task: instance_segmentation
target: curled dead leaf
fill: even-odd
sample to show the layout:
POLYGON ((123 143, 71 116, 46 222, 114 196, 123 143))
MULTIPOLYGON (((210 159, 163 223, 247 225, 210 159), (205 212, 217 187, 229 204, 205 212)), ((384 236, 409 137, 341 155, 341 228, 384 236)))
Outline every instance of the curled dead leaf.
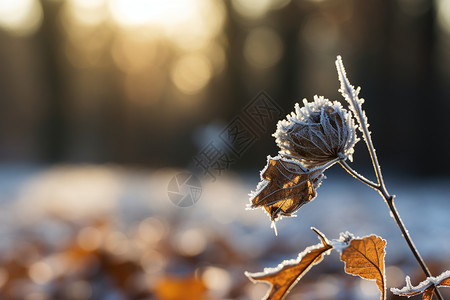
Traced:
POLYGON ((322 243, 313 246, 307 247, 304 251, 300 253, 297 259, 287 260, 284 261, 275 268, 266 268, 263 272, 257 273, 252 273, 246 272, 245 274, 253 283, 262 282, 268 282, 271 286, 271 288, 266 295, 264 299, 277 300, 284 299, 289 292, 298 282, 311 268, 313 266, 321 262, 324 255, 333 248, 333 247, 322 233, 316 229, 312 228, 318 235, 322 243))
POLYGON ((322 170, 310 171, 299 162, 291 159, 284 158, 280 156, 272 157, 269 156, 267 166, 261 171, 261 178, 262 180, 258 186, 256 191, 251 194, 250 199, 251 203, 250 208, 263 207, 269 215, 272 221, 276 221, 282 216, 290 216, 302 206, 315 198, 316 194, 316 189, 320 184, 323 178, 322 170))

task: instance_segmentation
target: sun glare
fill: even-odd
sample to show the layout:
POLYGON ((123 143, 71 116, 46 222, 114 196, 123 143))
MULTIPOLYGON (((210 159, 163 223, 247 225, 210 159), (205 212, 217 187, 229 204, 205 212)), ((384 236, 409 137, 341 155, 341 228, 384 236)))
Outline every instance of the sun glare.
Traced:
MULTIPOLYGON (((219 74, 227 63, 222 36, 223 29, 226 19, 226 7, 222 1, 197 0, 178 0, 174 1, 158 0, 66 0, 62 3, 59 17, 64 31, 64 50, 67 61, 77 68, 84 69, 112 63, 127 76, 131 75, 140 82, 154 78, 157 72, 161 78, 170 78, 173 88, 186 95, 192 95, 200 92, 207 86, 211 78, 219 74)), ((0 0, 0 27, 17 35, 33 33, 41 25, 43 14, 39 0, 0 0)), ((273 58, 279 56, 279 42, 275 39, 274 55, 262 54, 263 63, 273 64, 273 58)), ((258 52, 254 42, 252 53, 258 52)), ((272 0, 264 0, 268 7, 272 0)), ((250 3, 244 1, 244 6, 250 3)), ((137 93, 144 95, 148 93, 137 93)))
POLYGON ((112 17, 117 23, 123 26, 161 25, 163 26, 167 26, 178 20, 182 20, 188 17, 198 1, 188 0, 171 1, 159 0, 110 0, 109 5, 112 17))
POLYGON ((444 0, 439 0, 436 2, 437 6, 437 18, 442 31, 448 34, 450 34, 450 1, 444 0))
POLYGON ((68 15, 83 25, 94 26, 99 24, 106 20, 108 16, 107 5, 107 0, 67 0, 65 8, 68 15))
POLYGON ((186 55, 177 61, 175 65, 172 70, 171 76, 174 83, 179 90, 186 94, 194 94, 201 90, 208 82, 210 79, 212 71, 211 70, 211 66, 209 62, 205 56, 192 54, 190 55, 186 55))
POLYGON ((22 36, 28 35, 34 33, 40 26, 43 17, 42 8, 39 1, 35 0, 0 0, 0 27, 13 35, 22 36))

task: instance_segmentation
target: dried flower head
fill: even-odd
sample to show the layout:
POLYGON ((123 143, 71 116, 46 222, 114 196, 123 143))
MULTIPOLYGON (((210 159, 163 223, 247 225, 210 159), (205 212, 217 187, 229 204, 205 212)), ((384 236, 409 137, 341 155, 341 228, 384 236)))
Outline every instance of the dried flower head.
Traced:
POLYGON ((306 99, 303 100, 304 106, 300 108, 298 102, 295 106, 295 111, 285 117, 287 119, 279 121, 276 132, 272 135, 276 138, 276 142, 281 149, 280 154, 297 159, 309 168, 317 167, 325 164, 337 159, 352 159, 353 148, 358 140, 356 133, 356 126, 350 112, 344 109, 340 103, 336 101, 332 102, 321 96, 315 96, 313 102, 308 103, 306 99))

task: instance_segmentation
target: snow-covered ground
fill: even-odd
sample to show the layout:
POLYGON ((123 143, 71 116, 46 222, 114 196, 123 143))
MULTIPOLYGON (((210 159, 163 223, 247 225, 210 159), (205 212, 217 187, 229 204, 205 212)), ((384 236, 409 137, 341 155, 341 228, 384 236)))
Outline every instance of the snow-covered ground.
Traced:
MULTIPOLYGON (((318 243, 318 239, 310 227, 315 226, 330 239, 338 238, 340 232, 350 231, 359 237, 375 233, 387 240, 386 264, 388 268, 388 286, 402 287, 405 273, 418 281, 423 279, 394 221, 390 216, 386 205, 375 191, 361 184, 343 172, 330 173, 319 189, 317 199, 298 210, 296 218, 284 218, 277 223, 278 237, 271 228, 269 218, 261 209, 247 211, 248 194, 258 183, 258 171, 241 174, 230 173, 218 177, 217 181, 203 180, 201 197, 194 206, 179 208, 168 199, 167 186, 172 177, 180 171, 172 169, 148 170, 129 169, 112 165, 62 165, 50 167, 27 167, 5 166, 0 169, 0 253, 4 267, 0 268, 0 284, 3 295, 9 295, 10 299, 25 299, 24 293, 42 293, 44 299, 53 299, 55 290, 47 286, 57 285, 55 278, 60 276, 54 264, 48 263, 49 259, 75 242, 87 252, 105 248, 112 255, 137 261, 144 271, 140 275, 144 281, 167 276, 191 276, 200 272, 209 296, 215 299, 259 299, 266 289, 265 285, 253 285, 243 275, 243 271, 260 272, 264 266, 273 267, 284 259, 293 258, 307 246, 318 243), (27 257, 25 265, 28 270, 29 289, 14 289, 8 286, 15 275, 5 262, 14 258, 18 247, 31 247, 38 242, 40 251, 32 257, 27 257), (41 273, 31 271, 37 262, 47 265, 48 270, 41 266, 41 273)), ((396 204, 419 250, 435 273, 450 269, 450 178, 424 179, 413 179, 387 174, 386 181, 390 192, 397 195, 396 204)), ((375 284, 344 275, 337 254, 333 254, 301 281, 304 288, 294 289, 290 299, 365 299, 377 299, 375 284)), ((89 285, 87 299, 131 299, 130 293, 118 287, 112 295, 102 293, 96 283, 77 273, 77 280, 89 285)), ((139 299, 160 299, 153 283, 139 287, 150 291, 139 299)))

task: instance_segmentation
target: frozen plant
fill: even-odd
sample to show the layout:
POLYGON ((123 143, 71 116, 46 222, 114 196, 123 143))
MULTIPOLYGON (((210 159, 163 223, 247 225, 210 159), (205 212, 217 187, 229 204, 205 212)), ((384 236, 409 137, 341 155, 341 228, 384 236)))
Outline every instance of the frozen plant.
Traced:
MULTIPOLYGON (((304 106, 295 105, 295 111, 279 122, 274 136, 277 144, 280 148, 279 155, 275 157, 268 156, 267 166, 261 171, 261 181, 250 195, 250 208, 263 208, 269 216, 276 233, 275 222, 283 216, 291 216, 303 205, 313 200, 316 196, 316 190, 322 182, 325 170, 336 164, 340 165, 351 175, 366 185, 378 191, 388 207, 412 253, 419 264, 427 279, 414 288, 407 276, 406 281, 407 285, 401 289, 392 288, 391 292, 397 295, 409 297, 413 295, 422 294, 423 299, 430 300, 434 294, 437 299, 443 299, 437 287, 450 287, 450 270, 436 277, 433 277, 414 244, 394 204, 394 197, 387 190, 372 140, 366 115, 362 107, 364 100, 359 97, 360 88, 355 89, 348 80, 341 57, 337 56, 336 65, 340 83, 340 92, 348 104, 348 111, 337 101, 332 102, 321 96, 315 96, 313 102, 303 101, 304 106), (368 149, 376 178, 376 182, 369 180, 354 170, 347 162, 352 160, 353 148, 358 141, 357 128, 361 131, 362 137, 368 149)), ((375 235, 357 238, 348 232, 341 234, 340 238, 330 241, 318 229, 313 229, 319 237, 321 243, 307 248, 300 253, 297 259, 284 261, 277 268, 267 268, 262 272, 245 274, 254 282, 268 282, 271 287, 264 299, 284 299, 290 290, 310 268, 319 262, 334 249, 341 253, 341 259, 345 264, 345 270, 348 274, 359 276, 364 279, 375 280, 380 292, 380 299, 386 299, 386 283, 384 267, 384 261, 386 241, 375 235)))

